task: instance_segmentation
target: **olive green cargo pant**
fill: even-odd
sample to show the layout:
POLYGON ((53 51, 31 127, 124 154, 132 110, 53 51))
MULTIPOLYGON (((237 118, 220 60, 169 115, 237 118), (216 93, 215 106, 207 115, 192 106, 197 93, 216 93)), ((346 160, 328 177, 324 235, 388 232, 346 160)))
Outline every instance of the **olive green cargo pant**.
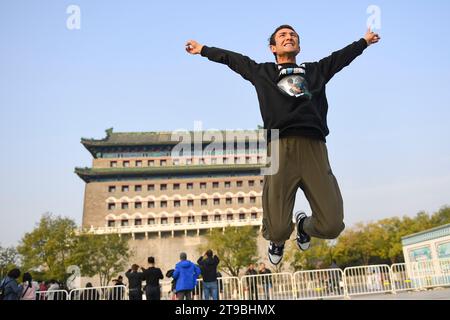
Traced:
MULTIPOLYGON (((263 204, 263 226, 262 230, 264 238, 278 244, 283 243, 290 238, 296 224, 292 222, 295 198, 298 188, 302 189, 312 209, 312 215, 305 219, 303 229, 309 236, 325 239, 334 239, 342 232, 345 226, 343 222, 343 202, 339 187, 330 167, 326 145, 323 141, 299 136, 279 138, 279 169, 276 174, 264 176, 262 204, 263 204)), ((268 146, 269 156, 271 153, 271 142, 268 146)))

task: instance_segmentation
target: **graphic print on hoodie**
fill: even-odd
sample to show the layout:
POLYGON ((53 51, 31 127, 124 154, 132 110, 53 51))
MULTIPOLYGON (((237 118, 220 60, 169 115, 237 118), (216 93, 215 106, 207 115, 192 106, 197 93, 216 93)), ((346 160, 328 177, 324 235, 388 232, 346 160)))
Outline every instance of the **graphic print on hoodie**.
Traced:
POLYGON ((311 94, 308 89, 308 84, 304 76, 306 71, 305 69, 305 65, 301 64, 298 68, 296 65, 288 66, 278 65, 279 73, 279 78, 277 85, 281 91, 291 96, 298 97, 305 96, 311 99, 311 94))

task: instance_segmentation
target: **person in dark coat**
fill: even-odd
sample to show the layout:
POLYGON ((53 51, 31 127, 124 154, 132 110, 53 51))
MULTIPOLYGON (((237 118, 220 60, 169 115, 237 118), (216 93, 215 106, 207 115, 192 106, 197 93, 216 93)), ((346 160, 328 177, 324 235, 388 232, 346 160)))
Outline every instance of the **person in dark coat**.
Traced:
POLYGON ((113 279, 112 281, 114 284, 114 288, 111 288, 110 292, 109 293, 109 300, 123 300, 124 291, 124 287, 122 287, 126 285, 123 282, 123 277, 120 275, 117 279, 113 279))
POLYGON ((256 277, 252 277, 254 276, 258 274, 258 273, 255 269, 254 264, 250 264, 245 274, 247 276, 252 276, 247 278, 247 285, 249 292, 249 299, 252 300, 258 300, 258 290, 257 281, 256 277))
POLYGON ((100 295, 97 289, 93 289, 93 287, 92 283, 88 282, 86 285, 87 290, 83 290, 80 296, 80 300, 86 301, 87 300, 100 300, 100 295))
POLYGON ((143 273, 138 271, 139 270, 139 266, 137 264, 133 264, 131 268, 125 274, 125 275, 128 279, 129 285, 129 300, 142 300, 142 289, 143 273))
POLYGON ((217 271, 217 267, 220 261, 218 257, 214 255, 212 250, 207 250, 204 255, 199 258, 197 262, 200 267, 203 280, 203 284, 204 300, 210 300, 211 297, 213 301, 214 300, 218 300, 218 294, 217 271))
POLYGON ((270 300, 270 289, 272 285, 272 279, 270 276, 272 272, 268 269, 266 267, 264 263, 260 263, 260 267, 258 273, 258 274, 263 275, 265 276, 261 277, 261 283, 263 287, 264 291, 265 298, 266 300, 270 300))
POLYGON ((147 300, 161 300, 161 293, 159 280, 162 280, 164 277, 160 268, 155 267, 155 261, 154 257, 148 257, 149 268, 148 268, 143 271, 143 277, 146 281, 146 289, 145 291, 147 300))
POLYGON ((168 278, 172 278, 172 280, 171 283, 171 289, 169 293, 170 295, 171 300, 176 300, 176 280, 174 279, 172 277, 175 270, 173 269, 169 269, 166 273, 165 277, 166 276, 168 278))

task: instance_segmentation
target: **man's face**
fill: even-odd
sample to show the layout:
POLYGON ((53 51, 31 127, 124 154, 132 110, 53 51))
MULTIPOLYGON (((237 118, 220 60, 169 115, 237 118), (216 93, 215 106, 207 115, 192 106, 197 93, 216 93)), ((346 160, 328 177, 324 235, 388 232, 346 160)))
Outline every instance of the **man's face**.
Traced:
POLYGON ((299 38, 296 32, 292 30, 287 28, 283 28, 278 31, 275 35, 275 45, 269 45, 272 52, 279 56, 288 54, 296 56, 300 51, 299 38))

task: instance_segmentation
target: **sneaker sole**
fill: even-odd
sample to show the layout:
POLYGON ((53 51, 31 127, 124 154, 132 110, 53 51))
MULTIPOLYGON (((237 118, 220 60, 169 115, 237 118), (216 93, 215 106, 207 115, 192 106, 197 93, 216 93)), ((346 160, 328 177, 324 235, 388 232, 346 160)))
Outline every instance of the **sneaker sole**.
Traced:
POLYGON ((297 241, 297 245, 300 250, 305 251, 309 249, 310 247, 310 242, 301 244, 298 242, 297 241))
POLYGON ((278 265, 281 261, 283 257, 283 256, 284 255, 280 256, 271 255, 269 251, 267 252, 268 254, 268 258, 271 264, 276 265, 278 265), (277 262, 274 262, 272 259, 272 257, 278 257, 277 260, 278 258, 277 262))
MULTIPOLYGON (((297 245, 300 250, 305 251, 309 249, 310 247, 310 242, 304 243, 300 243, 297 241, 296 240, 297 245)), ((295 215, 295 216, 297 227, 298 229, 298 224, 300 219, 298 218, 301 216, 306 218, 307 217, 305 213, 303 212, 299 212, 299 213, 295 215)))
POLYGON ((270 263, 274 265, 278 265, 282 260, 282 258, 281 256, 277 262, 272 261, 271 255, 269 253, 268 256, 270 263))

